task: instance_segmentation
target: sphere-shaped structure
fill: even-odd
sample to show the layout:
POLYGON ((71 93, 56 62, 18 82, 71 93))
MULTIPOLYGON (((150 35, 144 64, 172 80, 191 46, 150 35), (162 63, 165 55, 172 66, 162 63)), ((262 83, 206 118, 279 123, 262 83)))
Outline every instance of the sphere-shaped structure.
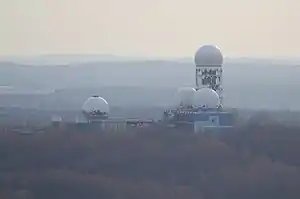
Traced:
POLYGON ((214 89, 206 88, 202 88, 198 90, 197 90, 194 96, 194 106, 197 107, 211 109, 215 109, 219 108, 220 104, 220 100, 219 96, 216 91, 212 90, 214 89))
POLYGON ((177 97, 178 103, 181 107, 182 106, 188 107, 193 105, 194 93, 195 95, 196 91, 194 88, 190 87, 181 87, 183 88, 179 88, 177 93, 177 97))
POLYGON ((201 67, 218 66, 222 66, 223 62, 223 56, 220 49, 216 46, 212 45, 202 45, 197 51, 195 55, 194 59, 196 66, 201 67))
POLYGON ((82 111, 86 117, 93 118, 107 118, 109 114, 109 105, 107 101, 103 98, 98 96, 93 96, 89 98, 88 98, 86 102, 84 103, 82 107, 82 111))

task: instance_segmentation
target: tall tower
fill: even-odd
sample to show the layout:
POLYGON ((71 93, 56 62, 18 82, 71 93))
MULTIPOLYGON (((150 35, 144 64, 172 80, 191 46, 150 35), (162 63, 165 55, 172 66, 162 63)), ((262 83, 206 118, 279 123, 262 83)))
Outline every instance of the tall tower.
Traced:
POLYGON ((220 50, 217 46, 211 45, 202 45, 197 51, 194 59, 196 67, 196 82, 197 90, 203 88, 210 88, 216 91, 218 94, 220 98, 220 104, 223 105, 223 99, 222 90, 223 92, 222 83, 222 74, 223 56, 220 50))

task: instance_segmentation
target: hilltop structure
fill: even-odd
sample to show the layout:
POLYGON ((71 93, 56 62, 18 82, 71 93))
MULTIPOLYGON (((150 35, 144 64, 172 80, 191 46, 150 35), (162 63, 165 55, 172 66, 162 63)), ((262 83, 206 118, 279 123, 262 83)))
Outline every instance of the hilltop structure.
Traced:
POLYGON ((234 121, 234 112, 223 110, 223 99, 222 74, 223 56, 220 50, 217 46, 209 45, 203 45, 197 50, 194 58, 196 69, 195 75, 196 79, 196 83, 195 88, 189 87, 179 88, 177 95, 177 107, 173 109, 164 111, 164 121, 176 127, 181 126, 188 126, 192 127, 195 133, 208 129, 216 130, 225 129, 233 127, 234 121))

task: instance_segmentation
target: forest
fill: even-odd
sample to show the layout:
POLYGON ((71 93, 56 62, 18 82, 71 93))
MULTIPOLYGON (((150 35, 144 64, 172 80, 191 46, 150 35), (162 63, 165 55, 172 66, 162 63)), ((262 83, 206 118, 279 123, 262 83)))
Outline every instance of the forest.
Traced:
POLYGON ((192 199, 254 199, 300 198, 300 185, 300 140, 299 127, 275 125, 239 127, 227 133, 213 134, 207 133, 195 134, 181 130, 169 129, 159 127, 134 129, 116 133, 108 132, 107 133, 71 131, 64 129, 59 130, 52 128, 43 133, 24 135, 8 132, 0 133, 0 198, 5 199, 55 199, 94 199, 98 198, 119 199, 138 199, 142 198, 171 199, 187 198, 192 199))

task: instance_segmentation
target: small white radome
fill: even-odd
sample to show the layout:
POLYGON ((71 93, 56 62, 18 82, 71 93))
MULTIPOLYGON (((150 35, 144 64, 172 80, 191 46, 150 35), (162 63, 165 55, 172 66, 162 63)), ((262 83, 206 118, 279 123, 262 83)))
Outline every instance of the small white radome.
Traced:
POLYGON ((194 96, 194 105, 195 107, 210 108, 218 108, 220 105, 220 99, 218 93, 212 89, 208 88, 202 88, 198 90, 197 90, 194 96))
POLYGON ((178 105, 185 106, 192 106, 193 104, 194 95, 196 92, 196 90, 194 88, 190 87, 181 87, 183 88, 179 88, 177 94, 177 99, 178 105))
POLYGON ((109 105, 107 101, 103 98, 98 96, 95 96, 88 98, 86 102, 85 101, 82 107, 82 111, 86 113, 91 113, 95 111, 98 111, 104 113, 109 114, 109 105))

